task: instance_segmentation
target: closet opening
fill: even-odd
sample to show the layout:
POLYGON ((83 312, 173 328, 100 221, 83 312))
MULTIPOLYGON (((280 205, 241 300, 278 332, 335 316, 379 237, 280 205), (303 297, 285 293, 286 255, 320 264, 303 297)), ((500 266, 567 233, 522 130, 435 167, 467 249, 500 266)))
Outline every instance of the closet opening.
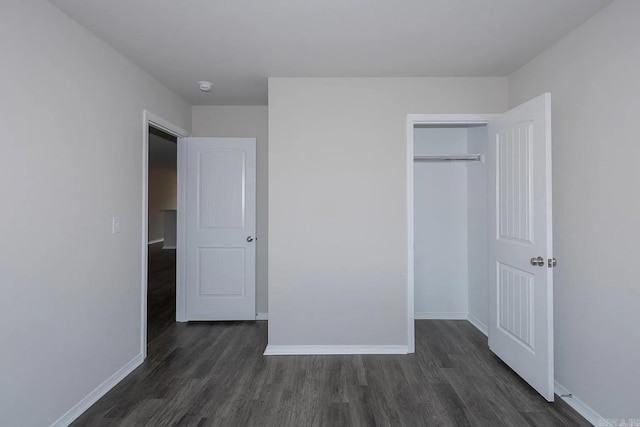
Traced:
POLYGON ((469 118, 468 122, 464 121, 465 117, 451 119, 453 123, 427 116, 409 116, 408 140, 411 165, 409 186, 412 190, 410 195, 410 260, 411 266, 409 275, 414 287, 410 291, 410 348, 413 337, 414 319, 445 319, 468 320, 486 335, 489 314, 488 263, 488 163, 487 124, 491 116, 469 118))
POLYGON ((438 319, 465 319, 487 335, 489 349, 549 401, 554 400, 553 349, 553 245, 551 201, 551 95, 547 92, 500 115, 407 115, 408 282, 408 352, 415 352, 415 318, 438 319))

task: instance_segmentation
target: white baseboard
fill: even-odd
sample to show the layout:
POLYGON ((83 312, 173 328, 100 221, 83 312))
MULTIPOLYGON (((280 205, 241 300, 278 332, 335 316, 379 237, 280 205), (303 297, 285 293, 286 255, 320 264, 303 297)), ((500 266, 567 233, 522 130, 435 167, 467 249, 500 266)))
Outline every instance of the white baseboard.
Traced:
POLYGON ((148 241, 148 243, 149 245, 159 243, 164 242, 164 238, 159 238, 161 239, 157 239, 148 241))
POLYGON ((264 312, 258 312, 260 313, 256 313, 256 320, 268 320, 268 313, 264 312))
POLYGON ((465 312, 415 312, 413 317, 417 320, 467 320, 469 314, 465 312))
POLYGON ((408 349, 406 345, 268 345, 263 355, 347 355, 370 354, 408 354, 408 349))
POLYGON ((139 354, 126 364, 81 400, 50 426, 53 427, 67 427, 92 405, 141 364, 142 364, 143 360, 142 354, 139 354))
POLYGON ((470 313, 469 312, 467 320, 480 331, 486 336, 488 336, 488 329, 487 325, 486 325, 470 313))
POLYGON ((576 396, 574 395, 563 386, 556 381, 555 382, 555 392, 558 396, 571 394, 571 397, 561 397, 564 401, 589 422, 595 426, 604 427, 613 426, 609 422, 576 396))

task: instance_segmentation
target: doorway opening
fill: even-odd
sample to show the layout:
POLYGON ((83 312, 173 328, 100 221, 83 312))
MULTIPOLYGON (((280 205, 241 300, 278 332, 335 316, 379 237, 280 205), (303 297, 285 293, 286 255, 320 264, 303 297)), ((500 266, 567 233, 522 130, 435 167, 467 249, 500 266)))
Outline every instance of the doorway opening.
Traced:
POLYGON ((147 346, 176 320, 176 227, 177 197, 177 137, 149 125, 148 132, 148 245, 147 258, 148 262, 147 285, 147 346))
POLYGON ((416 314, 429 318, 467 319, 488 335, 488 347, 548 401, 553 401, 553 266, 551 195, 551 96, 547 92, 498 116, 409 116, 407 129, 408 225, 408 304, 409 350, 415 351, 414 335, 416 314), (443 162, 465 162, 457 170, 443 162), (484 156, 487 162, 485 167, 481 161, 484 156))
POLYGON ((487 168, 486 125, 464 125, 448 126, 419 124, 414 127, 414 265, 415 319, 430 319, 469 320, 486 335, 488 311, 487 232, 487 168))
POLYGON ((407 125, 408 216, 408 251, 409 269, 408 310, 409 352, 415 352, 415 319, 467 319, 486 334, 486 317, 488 306, 486 247, 487 201, 487 124, 495 115, 409 115, 407 125))
POLYGON ((177 170, 178 164, 177 149, 180 139, 189 136, 187 131, 145 110, 143 114, 142 169, 142 231, 141 252, 142 256, 141 275, 141 355, 146 359, 148 342, 156 337, 173 322, 180 320, 179 305, 176 301, 176 288, 180 279, 182 248, 177 238, 176 227, 176 216, 179 212, 178 204, 179 186, 177 180, 177 170))

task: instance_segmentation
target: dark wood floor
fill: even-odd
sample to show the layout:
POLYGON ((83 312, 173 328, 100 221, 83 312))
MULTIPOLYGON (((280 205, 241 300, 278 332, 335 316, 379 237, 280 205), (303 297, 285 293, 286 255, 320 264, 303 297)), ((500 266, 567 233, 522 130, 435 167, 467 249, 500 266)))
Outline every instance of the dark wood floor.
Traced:
POLYGON ((147 309, 148 328, 147 333, 147 342, 150 343, 168 328, 175 324, 176 288, 175 289, 176 266, 176 251, 169 249, 162 249, 162 243, 149 245, 148 260, 148 286, 147 309))
MULTIPOLYGON (((167 289, 169 281, 163 279, 149 285, 149 343, 147 361, 76 420, 76 426, 332 426, 559 426, 590 425, 560 399, 550 405, 487 349, 487 338, 466 321, 416 321, 416 353, 411 355, 315 356, 262 356, 267 340, 267 322, 174 323, 171 304, 175 305, 175 291, 167 289)), ((164 269, 155 265, 150 261, 150 280, 172 274, 171 267, 164 269)), ((166 252, 160 255, 172 262, 174 256, 166 252)))

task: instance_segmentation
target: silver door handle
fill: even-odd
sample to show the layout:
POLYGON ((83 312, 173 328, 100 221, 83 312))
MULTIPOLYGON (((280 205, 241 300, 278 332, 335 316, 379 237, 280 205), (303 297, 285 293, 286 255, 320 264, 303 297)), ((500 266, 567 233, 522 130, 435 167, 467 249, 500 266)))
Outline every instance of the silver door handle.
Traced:
POLYGON ((541 267, 545 265, 545 261, 543 257, 539 256, 536 258, 531 258, 530 261, 531 265, 541 267))
POLYGON ((248 236, 246 239, 247 242, 252 242, 256 239, 252 236, 248 236))

